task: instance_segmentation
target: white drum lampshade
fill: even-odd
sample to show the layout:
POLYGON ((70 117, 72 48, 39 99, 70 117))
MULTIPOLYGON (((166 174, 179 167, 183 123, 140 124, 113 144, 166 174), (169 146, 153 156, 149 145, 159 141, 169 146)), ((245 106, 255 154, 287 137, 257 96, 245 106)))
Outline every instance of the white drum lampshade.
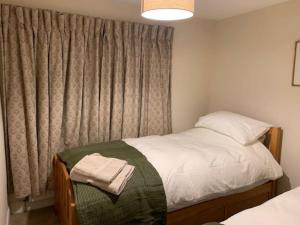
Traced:
POLYGON ((148 19, 157 20, 167 21, 176 20, 180 20, 190 18, 194 15, 194 0, 142 0, 142 16, 148 19))

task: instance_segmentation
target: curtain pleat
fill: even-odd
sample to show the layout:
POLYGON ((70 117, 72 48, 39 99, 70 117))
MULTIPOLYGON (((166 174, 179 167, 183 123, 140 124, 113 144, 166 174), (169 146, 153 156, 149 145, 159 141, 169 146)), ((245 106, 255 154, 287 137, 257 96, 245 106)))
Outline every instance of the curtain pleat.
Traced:
POLYGON ((2 100, 6 140, 10 161, 10 166, 14 190, 16 197, 36 196, 42 194, 51 187, 52 179, 52 159, 56 153, 72 147, 127 138, 158 134, 166 134, 171 132, 171 104, 170 89, 173 28, 110 20, 63 13, 48 10, 34 9, 9 5, 0 5, 0 68, 0 91, 2 100))

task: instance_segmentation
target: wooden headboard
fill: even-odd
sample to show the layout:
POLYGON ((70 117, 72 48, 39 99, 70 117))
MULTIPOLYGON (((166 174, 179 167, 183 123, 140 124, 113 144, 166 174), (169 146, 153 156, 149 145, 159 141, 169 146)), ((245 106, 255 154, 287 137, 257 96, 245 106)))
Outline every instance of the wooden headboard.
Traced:
POLYGON ((270 129, 266 135, 266 138, 264 143, 265 145, 270 151, 276 160, 280 163, 281 152, 282 142, 282 136, 283 132, 281 128, 274 127, 270 129))

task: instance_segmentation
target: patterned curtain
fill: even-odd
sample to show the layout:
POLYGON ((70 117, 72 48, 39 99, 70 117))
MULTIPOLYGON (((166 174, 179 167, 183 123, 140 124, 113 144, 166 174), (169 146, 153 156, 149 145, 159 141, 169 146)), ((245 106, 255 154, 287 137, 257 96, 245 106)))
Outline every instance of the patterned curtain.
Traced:
POLYGON ((50 185, 52 158, 57 152, 67 148, 98 142, 104 142, 129 137, 134 137, 158 134, 166 134, 171 132, 170 91, 173 28, 135 23, 107 20, 78 15, 66 14, 53 11, 27 8, 8 5, 0 5, 0 66, 1 92, 7 144, 9 154, 13 185, 16 197, 36 196, 45 192, 50 185))

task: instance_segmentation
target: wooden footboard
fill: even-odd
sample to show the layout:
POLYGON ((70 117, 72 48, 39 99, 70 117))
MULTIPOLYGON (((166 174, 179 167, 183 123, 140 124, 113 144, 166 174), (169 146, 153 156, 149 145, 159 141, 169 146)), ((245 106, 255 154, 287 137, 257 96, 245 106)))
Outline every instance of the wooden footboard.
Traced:
MULTIPOLYGON (((275 196, 276 188, 276 181, 272 181, 245 192, 207 201, 202 203, 173 212, 167 214, 167 225, 200 225, 204 223, 213 221, 220 222, 241 211, 261 204, 275 196)), ((76 208, 72 186, 68 172, 64 164, 55 155, 54 162, 55 190, 55 209, 61 225, 79 225, 77 217, 76 208)), ((282 130, 279 128, 273 128, 268 132, 265 144, 269 149, 275 159, 279 162, 280 156, 281 146, 282 130)))
POLYGON ((60 161, 57 156, 55 156, 54 161, 54 177, 55 185, 54 183, 55 199, 55 210, 57 215, 59 219, 60 225, 78 225, 76 213, 76 208, 73 191, 69 174, 63 162, 60 161))

